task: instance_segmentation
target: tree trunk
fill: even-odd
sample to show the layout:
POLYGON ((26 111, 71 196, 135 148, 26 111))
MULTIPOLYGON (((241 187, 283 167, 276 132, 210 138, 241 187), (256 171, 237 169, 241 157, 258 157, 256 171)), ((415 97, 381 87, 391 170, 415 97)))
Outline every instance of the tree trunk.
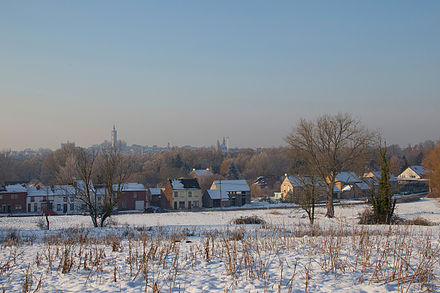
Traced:
POLYGON ((333 194, 328 194, 327 197, 327 208, 326 217, 331 218, 335 217, 334 216, 334 211, 333 198, 333 194))
POLYGON ((49 220, 48 214, 46 211, 45 215, 47 226, 47 230, 49 230, 49 223, 50 225, 49 220))

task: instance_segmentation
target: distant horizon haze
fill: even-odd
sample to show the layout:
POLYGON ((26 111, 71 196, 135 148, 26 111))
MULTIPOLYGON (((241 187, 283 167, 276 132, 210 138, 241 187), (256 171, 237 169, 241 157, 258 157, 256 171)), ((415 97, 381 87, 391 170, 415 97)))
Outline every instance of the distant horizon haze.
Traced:
POLYGON ((49 0, 42 2, 3 1, 0 7, 0 106, 0 150, 16 150, 44 148, 56 149, 67 140, 85 147, 110 140, 112 126, 116 125, 118 138, 131 144, 166 146, 168 142, 175 146, 211 146, 224 136, 229 136, 231 148, 285 146, 284 139, 301 118, 312 119, 324 114, 349 113, 371 130, 379 130, 389 144, 407 145, 440 138, 440 1, 325 1, 302 2, 292 1, 164 1, 158 2, 82 1, 62 2, 49 0))

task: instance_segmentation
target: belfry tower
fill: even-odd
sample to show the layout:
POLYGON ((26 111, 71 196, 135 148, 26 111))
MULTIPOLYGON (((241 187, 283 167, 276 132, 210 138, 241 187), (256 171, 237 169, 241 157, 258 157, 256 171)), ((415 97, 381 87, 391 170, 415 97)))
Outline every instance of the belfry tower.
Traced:
POLYGON ((115 148, 117 144, 117 132, 115 128, 115 125, 113 125, 112 135, 111 142, 112 148, 115 148))

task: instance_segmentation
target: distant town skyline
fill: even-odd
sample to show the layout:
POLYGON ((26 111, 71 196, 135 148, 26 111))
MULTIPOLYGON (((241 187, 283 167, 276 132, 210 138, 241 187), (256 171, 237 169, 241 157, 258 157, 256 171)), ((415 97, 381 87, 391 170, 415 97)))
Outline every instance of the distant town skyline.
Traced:
POLYGON ((350 113, 371 130, 380 130, 388 144, 407 145, 440 138, 440 1, 399 1, 320 1, 308 2, 286 1, 180 1, 152 2, 88 1, 61 2, 57 1, 32 2, 4 1, 0 6, 0 61, 0 96, 1 100, 0 129, 0 150, 16 150, 44 148, 55 149, 68 140, 85 147, 111 140, 112 125, 117 126, 118 138, 130 144, 167 146, 168 142, 176 146, 212 146, 223 136, 229 136, 231 148, 280 146, 300 118, 312 119, 323 114, 350 113))

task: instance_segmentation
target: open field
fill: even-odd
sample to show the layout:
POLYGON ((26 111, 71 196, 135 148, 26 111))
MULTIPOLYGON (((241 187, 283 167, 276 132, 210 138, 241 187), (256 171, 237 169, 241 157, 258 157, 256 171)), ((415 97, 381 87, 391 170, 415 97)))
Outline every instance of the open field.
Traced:
POLYGON ((141 214, 119 215, 112 217, 113 225, 105 228, 92 228, 90 218, 86 216, 61 216, 51 217, 51 231, 46 231, 39 228, 40 217, 0 218, 0 290, 31 292, 71 292, 122 291, 141 292, 322 292, 401 292, 438 291, 440 287, 440 206, 437 200, 423 199, 416 202, 397 204, 397 214, 402 218, 413 219, 421 216, 431 222, 432 226, 385 225, 369 226, 358 225, 358 215, 366 206, 336 206, 336 219, 324 219, 324 209, 318 209, 316 225, 311 229, 301 209, 245 210, 167 213, 163 214, 141 214), (261 225, 236 225, 231 223, 235 218, 257 215, 266 222, 261 225))

